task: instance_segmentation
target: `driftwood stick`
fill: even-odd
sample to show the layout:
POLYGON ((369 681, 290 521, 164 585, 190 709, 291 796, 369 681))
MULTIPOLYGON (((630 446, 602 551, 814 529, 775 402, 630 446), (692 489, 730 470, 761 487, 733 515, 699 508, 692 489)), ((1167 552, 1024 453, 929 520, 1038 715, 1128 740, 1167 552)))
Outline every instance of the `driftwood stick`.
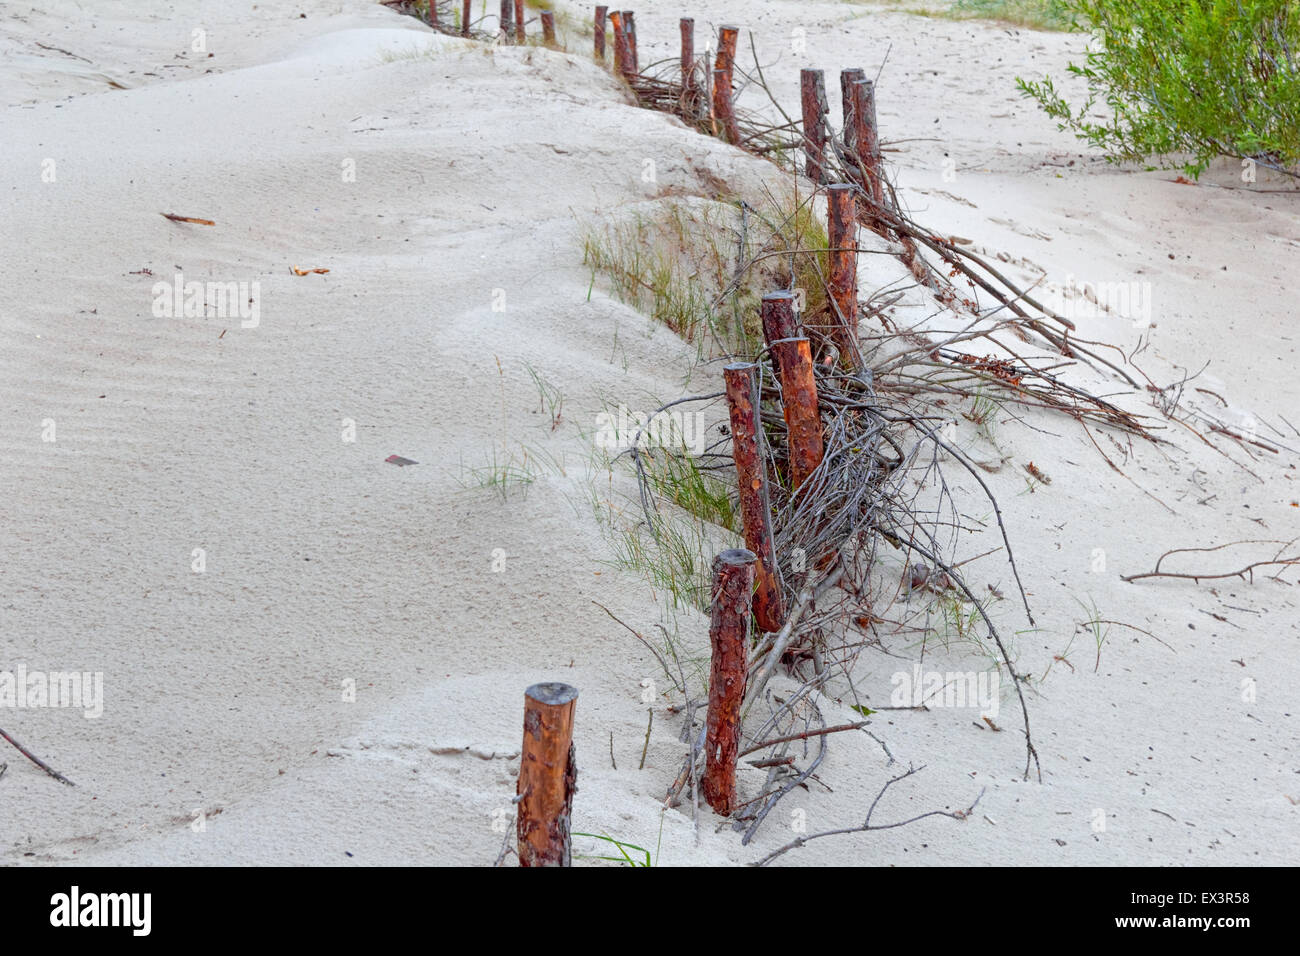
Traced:
POLYGON ((797 741, 839 732, 860 729, 868 725, 869 721, 856 722, 812 730, 768 740, 741 751, 739 757, 744 757, 767 747, 783 743, 797 741))
POLYGON ((825 831, 798 838, 774 851, 752 865, 762 867, 790 850, 802 847, 813 840, 838 835, 892 829, 908 825, 932 816, 944 816, 960 821, 967 820, 986 791, 982 789, 970 806, 964 810, 952 811, 930 811, 895 823, 876 825, 871 822, 877 806, 892 785, 924 769, 923 767, 914 768, 888 781, 878 793, 869 808, 864 822, 859 826, 825 831))
POLYGON ((0 729, 0 736, 31 761, 53 778, 68 786, 77 786, 72 781, 52 768, 2 729, 0 729))
POLYGON ((1286 567, 1300 565, 1300 554, 1290 557, 1282 557, 1283 552, 1294 543, 1295 539, 1284 542, 1277 540, 1251 540, 1230 542, 1216 546, 1204 548, 1180 548, 1167 551, 1158 558, 1153 571, 1127 576, 1121 576, 1121 580, 1128 582, 1156 577, 1176 579, 1189 579, 1199 583, 1200 580, 1213 580, 1236 577, 1246 580, 1256 568, 1275 566, 1286 567), (1275 554, 1274 558, 1253 562, 1238 570, 1224 573, 1194 573, 1172 572, 1160 570, 1164 560, 1172 555, 1184 553, 1211 553, 1242 544, 1281 544, 1282 546, 1275 554))

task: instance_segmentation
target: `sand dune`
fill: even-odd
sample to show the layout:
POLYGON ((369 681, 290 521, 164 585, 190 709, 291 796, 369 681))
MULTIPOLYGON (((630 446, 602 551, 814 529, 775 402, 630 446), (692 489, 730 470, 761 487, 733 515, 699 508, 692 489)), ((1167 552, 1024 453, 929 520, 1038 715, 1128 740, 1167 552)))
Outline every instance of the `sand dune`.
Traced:
MULTIPOLYGON (((747 863, 792 839, 789 821, 774 822, 747 848, 733 831, 659 805, 681 761, 680 717, 658 704, 644 770, 638 770, 647 718, 640 685, 659 665, 593 602, 647 631, 661 618, 664 596, 618 563, 592 500, 631 508, 629 477, 601 469, 590 438, 602 409, 712 390, 717 372, 671 332, 612 297, 582 264, 582 229, 674 194, 711 195, 714 181, 753 195, 782 176, 773 166, 640 108, 573 36, 568 54, 444 38, 372 2, 342 0, 311 12, 284 1, 96 5, 95 15, 47 0, 0 14, 5 302, 0 324, 0 669, 103 672, 103 716, 56 708, 0 709, 0 725, 77 783, 66 789, 9 750, 0 753, 0 860, 6 863, 491 864, 515 787, 523 687, 557 678, 578 686, 576 828, 656 847, 661 865, 747 863), (213 297, 236 284, 224 315, 167 315, 176 275, 213 297), (534 472, 505 496, 480 486, 492 460, 534 472), (563 392, 562 420, 554 427, 533 375, 563 392), (159 213, 212 219, 214 226, 172 222, 159 213)), ((814 830, 851 824, 900 766, 928 766, 890 794, 889 819, 966 805, 985 787, 977 815, 813 844, 783 864, 1287 863, 1300 801, 1295 721, 1300 619, 1293 580, 1120 582, 1170 549, 1297 535, 1297 458, 1170 430, 1168 445, 1107 448, 1126 470, 1113 472, 1084 434, 1055 418, 999 419, 996 449, 1009 465, 992 476, 1039 623, 1031 630, 1010 600, 994 606, 1026 673, 1051 673, 1029 700, 1044 782, 1023 782, 1023 740, 1012 703, 997 734, 955 710, 877 714, 872 737, 840 735, 818 775, 830 788, 789 797, 814 830), (1094 606, 1116 626, 1099 654, 1077 627, 1094 606), (1025 461, 1054 479, 1027 493, 1025 461), (1075 638, 1072 665, 1053 660, 1075 638)), ((1153 333, 1138 363, 1159 387, 1210 365, 1188 398, 1295 449, 1297 256, 1300 204, 1265 177, 1248 189, 1226 163, 1196 185, 1104 165, 1014 94, 1014 75, 1060 69, 1081 39, 827 3, 652 0, 637 10, 642 62, 673 56, 678 15, 751 30, 778 100, 795 108, 799 67, 880 66, 880 123, 901 197, 932 229, 962 236, 1068 301, 1070 283, 1149 282, 1153 333)), ((1079 336, 1133 351, 1142 339, 1130 316, 1081 318, 1079 336)), ((1073 380, 1150 414, 1152 397, 1080 367, 1073 380)), ((899 660, 863 659, 862 688, 883 702, 899 660)), ((866 257, 863 290, 893 282, 902 267, 886 257, 866 257)), ((1006 565, 985 557, 972 580, 1008 589, 1006 565)), ((707 648, 707 621, 692 612, 681 619, 692 648, 707 648)), ((827 719, 853 719, 846 705, 828 700, 827 719)), ((964 424, 961 443, 995 454, 964 424)), ((973 535, 961 557, 987 550, 973 535)))

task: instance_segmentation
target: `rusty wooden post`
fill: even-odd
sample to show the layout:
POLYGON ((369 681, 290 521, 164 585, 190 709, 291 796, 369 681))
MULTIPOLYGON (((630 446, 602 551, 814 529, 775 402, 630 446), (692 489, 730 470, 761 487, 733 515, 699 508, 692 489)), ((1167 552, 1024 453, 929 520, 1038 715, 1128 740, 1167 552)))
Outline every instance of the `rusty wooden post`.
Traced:
POLYGON ((694 56, 694 18, 681 18, 679 24, 681 43, 681 81, 684 91, 689 93, 693 84, 694 56))
POLYGON ((825 162, 825 150, 827 138, 826 118, 828 111, 823 70, 803 69, 801 73, 801 97, 804 147, 806 158, 805 175, 819 185, 826 181, 825 162))
POLYGON ((773 343, 771 347, 781 385, 783 411, 786 424, 792 492, 801 489, 821 462, 823 455, 823 437, 809 340, 805 337, 783 339, 773 343))
POLYGON ((469 36, 470 28, 472 0, 463 0, 461 22, 461 35, 465 37, 469 36))
POLYGON ((734 113, 733 96, 733 75, 739 27, 724 25, 719 28, 718 48, 713 71, 713 109, 714 117, 720 131, 729 142, 736 144, 740 139, 734 113))
POLYGON ((831 337, 839 350, 842 365, 851 368, 861 367, 861 359, 858 341, 858 308, 856 210, 855 197, 858 189, 852 184, 839 183, 827 186, 827 212, 829 245, 828 258, 828 281, 832 310, 831 337))
POLYGON ((735 774, 741 731, 741 709, 746 685, 748 632, 756 556, 748 549, 730 549, 717 554, 713 563, 712 604, 710 635, 712 651, 706 731, 706 765, 700 792, 718 814, 727 815, 737 806, 735 774))
POLYGON ((787 291, 778 291, 765 294, 761 300, 760 314, 764 340, 769 346, 782 339, 799 337, 802 333, 794 308, 794 293, 787 291))
POLYGON ((549 10, 543 10, 539 13, 543 34, 543 43, 550 47, 556 47, 557 45, 554 11, 549 10))
POLYGON ((572 741, 575 703, 579 692, 570 685, 554 682, 531 685, 525 692, 524 730, 518 783, 517 846, 520 865, 524 867, 555 866, 568 867, 571 862, 571 816, 573 796, 576 791, 576 768, 572 741))
POLYGON ((623 11, 624 19, 624 27, 627 38, 631 70, 633 74, 639 72, 639 65, 634 12, 629 10, 623 11))
POLYGON ((747 547, 756 555, 756 588, 753 600, 755 618, 765 632, 779 632, 784 620, 784 603, 778 575, 771 523, 770 492, 759 412, 760 404, 759 376, 761 367, 755 363, 733 363, 724 367, 725 392, 728 403, 734 460, 736 465, 744 536, 747 547))
POLYGON ((525 22, 526 13, 525 6, 525 0, 514 0, 515 28, 515 40, 517 44, 524 44, 526 41, 525 22))
POLYGON ((881 160, 877 129, 874 81, 865 78, 852 83, 855 131, 854 138, 858 161, 862 175, 861 185, 877 206, 883 205, 884 197, 880 166, 881 160))
POLYGON ((605 59, 605 23, 608 17, 608 6, 603 5, 595 7, 594 22, 594 56, 603 63, 605 59))
POLYGON ((854 102, 853 83, 865 78, 865 71, 859 68, 841 70, 841 96, 843 117, 842 136, 845 148, 852 163, 856 166, 857 160, 856 155, 857 149, 855 136, 856 128, 854 117, 854 102))
POLYGON ((630 47, 623 13, 619 11, 609 11, 609 18, 614 28, 615 40, 615 69, 618 74, 627 77, 631 75, 630 47))
POLYGON ((500 4, 499 21, 499 31, 504 39, 507 40, 513 35, 513 7, 512 0, 501 0, 500 4))

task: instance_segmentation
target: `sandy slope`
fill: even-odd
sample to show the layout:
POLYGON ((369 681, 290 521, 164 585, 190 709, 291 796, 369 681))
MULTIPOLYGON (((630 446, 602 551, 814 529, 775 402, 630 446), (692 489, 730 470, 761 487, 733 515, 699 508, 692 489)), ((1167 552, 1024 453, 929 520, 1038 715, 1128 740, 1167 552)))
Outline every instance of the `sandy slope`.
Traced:
MULTIPOLYGON (((15 55, 1 68, 6 302, 0 313, 0 666, 104 672, 104 714, 0 708, 0 724, 79 783, 64 789, 7 749, 0 787, 0 836, 4 862, 489 863, 514 786, 521 691, 531 681, 558 677, 579 686, 577 828, 652 846, 661 838, 657 799, 681 760, 675 718, 660 704, 645 769, 636 771, 646 724, 640 684, 658 665, 591 601, 648 630, 662 613, 646 582, 616 568, 590 499, 611 497, 609 476, 592 469, 591 432, 604 402, 647 408, 707 382, 692 348, 590 286, 575 239, 582 223, 652 199, 660 189, 706 194, 713 175, 752 190, 772 168, 635 107, 586 57, 464 45, 360 0, 300 16, 298 5, 173 3, 165 18, 121 2, 90 19, 63 2, 3 14, 0 44, 15 55), (188 280, 261 283, 257 327, 233 318, 155 318, 152 285, 181 271, 188 280), (476 486, 475 469, 526 449, 541 459, 535 482, 506 499, 476 486), (541 410, 528 365, 565 395, 560 428, 541 410), (168 223, 158 212, 212 218, 216 227, 168 223), (204 63, 190 50, 194 28, 207 30, 204 63), (329 275, 291 276, 289 266, 330 268, 329 275), (642 181, 643 158, 655 158, 658 183, 642 181), (405 469, 383 463, 393 453, 421 463, 405 469)), ((1086 602, 1161 639, 1114 627, 1096 672, 1085 634, 1030 700, 1044 783, 1022 783, 1023 748, 1011 702, 995 735, 956 709, 875 718, 895 765, 869 736, 838 738, 820 776, 834 791, 795 795, 752 846, 676 810, 663 816, 661 863, 747 861, 791 838, 789 810, 805 809, 810 831, 846 824, 901 765, 927 764, 880 808, 891 819, 983 798, 975 817, 820 843, 785 858, 785 863, 1280 863, 1293 857, 1300 789, 1295 713, 1300 615, 1291 584, 1120 583, 1167 549, 1297 533, 1295 456, 1222 454, 1184 432, 1161 450, 1135 446, 1118 476, 1069 422, 1005 418, 992 448, 963 424, 961 444, 1010 461, 993 477, 1039 621, 1032 632, 1009 600, 995 606, 1027 672, 1039 676, 1069 644, 1086 602), (1031 495, 1018 471, 1031 459, 1054 479, 1031 495)), ((1300 222, 1295 195, 1173 185, 1173 174, 1120 172, 1100 164, 1014 95, 1012 76, 1061 65, 1079 39, 924 19, 843 4, 699 1, 638 8, 642 60, 670 55, 678 14, 752 28, 779 99, 793 108, 799 66, 880 65, 881 124, 904 196, 922 220, 1060 281, 1151 281, 1155 330, 1139 364, 1161 386, 1213 359, 1203 383, 1266 436, 1296 414, 1294 308, 1300 222)), ((1135 348, 1140 331, 1120 316, 1080 321, 1080 334, 1135 348)), ((865 657, 859 686, 883 703, 900 660, 865 657)), ((985 557, 971 579, 1009 589, 1006 565, 985 557)), ((872 262, 864 290, 896 279, 895 264, 872 262)), ((1112 380, 1076 369, 1080 384, 1117 391, 1112 380)), ((705 623, 684 618, 687 639, 702 648, 705 623)), ((1150 411, 1146 396, 1116 399, 1150 411)))

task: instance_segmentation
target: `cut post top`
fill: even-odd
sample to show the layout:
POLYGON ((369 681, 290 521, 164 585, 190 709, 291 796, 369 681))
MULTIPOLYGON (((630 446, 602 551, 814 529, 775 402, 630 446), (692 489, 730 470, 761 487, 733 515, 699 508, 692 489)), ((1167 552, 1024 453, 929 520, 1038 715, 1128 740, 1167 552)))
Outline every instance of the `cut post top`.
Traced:
POLYGON ((575 700, 578 695, 578 690, 574 687, 561 682, 544 682, 529 686, 525 692, 526 696, 542 704, 553 706, 563 705, 575 700))
POLYGON ((721 564, 731 566, 741 566, 754 563, 757 559, 755 554, 748 549, 743 548, 725 549, 717 555, 717 561, 721 564))

